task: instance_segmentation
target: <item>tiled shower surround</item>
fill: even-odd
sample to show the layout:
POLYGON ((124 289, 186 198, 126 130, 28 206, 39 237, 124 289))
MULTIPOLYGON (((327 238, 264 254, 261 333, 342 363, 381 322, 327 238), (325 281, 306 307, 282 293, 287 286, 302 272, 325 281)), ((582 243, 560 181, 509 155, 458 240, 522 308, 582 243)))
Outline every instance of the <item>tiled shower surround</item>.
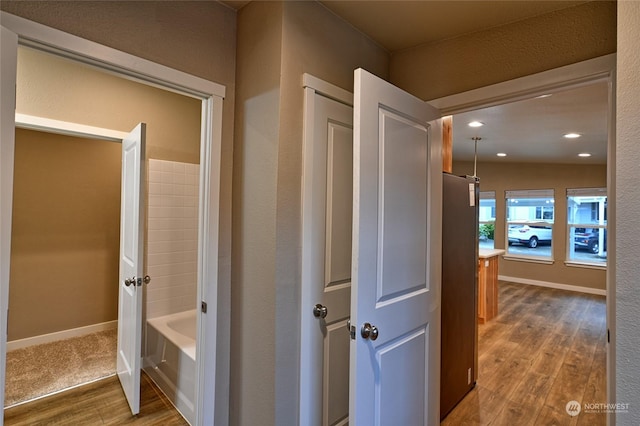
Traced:
POLYGON ((197 282, 198 207, 199 165, 194 164, 150 159, 148 174, 149 178, 147 236, 147 273, 152 277, 152 281, 146 288, 146 315, 148 319, 196 308, 197 282))

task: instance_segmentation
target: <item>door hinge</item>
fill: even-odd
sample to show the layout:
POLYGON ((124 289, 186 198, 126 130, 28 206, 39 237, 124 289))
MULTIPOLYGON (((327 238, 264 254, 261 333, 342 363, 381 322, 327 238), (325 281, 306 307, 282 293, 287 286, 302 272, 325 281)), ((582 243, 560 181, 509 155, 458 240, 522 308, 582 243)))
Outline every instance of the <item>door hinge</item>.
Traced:
POLYGON ((607 329, 607 343, 610 343, 610 331, 611 330, 607 329))
POLYGON ((202 301, 201 304, 201 312, 203 313, 207 313, 207 303, 204 301, 202 301))

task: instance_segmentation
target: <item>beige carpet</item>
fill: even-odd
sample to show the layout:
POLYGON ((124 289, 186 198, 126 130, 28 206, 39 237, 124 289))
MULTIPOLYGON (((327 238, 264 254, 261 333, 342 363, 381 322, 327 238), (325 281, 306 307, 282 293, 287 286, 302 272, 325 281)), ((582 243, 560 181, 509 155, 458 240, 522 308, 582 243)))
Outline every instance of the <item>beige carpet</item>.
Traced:
POLYGON ((7 353, 6 365, 5 396, 4 407, 10 406, 104 377, 115 374, 116 369, 117 329, 112 329, 74 338, 14 350, 7 353))

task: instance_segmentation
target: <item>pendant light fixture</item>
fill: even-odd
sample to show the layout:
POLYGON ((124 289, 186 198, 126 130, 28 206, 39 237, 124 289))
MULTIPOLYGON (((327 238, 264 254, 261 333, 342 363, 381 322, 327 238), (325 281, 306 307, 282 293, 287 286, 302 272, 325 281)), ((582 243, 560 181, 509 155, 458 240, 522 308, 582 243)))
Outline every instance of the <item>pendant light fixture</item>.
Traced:
POLYGON ((475 136, 471 138, 474 142, 474 168, 473 177, 476 178, 477 178, 477 149, 478 141, 482 140, 482 138, 477 136, 475 136))

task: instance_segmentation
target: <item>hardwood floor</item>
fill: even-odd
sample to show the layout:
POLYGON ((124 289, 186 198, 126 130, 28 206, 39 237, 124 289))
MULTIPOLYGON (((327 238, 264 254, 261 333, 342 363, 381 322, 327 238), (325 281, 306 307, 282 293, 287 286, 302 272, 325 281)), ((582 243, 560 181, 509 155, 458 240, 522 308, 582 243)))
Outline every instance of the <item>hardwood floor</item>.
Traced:
POLYGON ((99 381, 35 401, 7 409, 4 413, 4 421, 6 426, 63 425, 81 426, 86 425, 123 425, 127 424, 172 426, 187 425, 185 421, 147 375, 143 373, 141 379, 141 402, 140 413, 136 416, 132 416, 117 377, 113 376, 99 381))
POLYGON ((570 417, 566 410, 567 403, 574 400, 582 404, 606 403, 606 309, 605 297, 500 281, 499 312, 497 317, 479 327, 479 343, 478 378, 476 386, 443 421, 442 425, 452 426, 469 425, 606 425, 606 414, 583 409, 576 417, 570 417))

